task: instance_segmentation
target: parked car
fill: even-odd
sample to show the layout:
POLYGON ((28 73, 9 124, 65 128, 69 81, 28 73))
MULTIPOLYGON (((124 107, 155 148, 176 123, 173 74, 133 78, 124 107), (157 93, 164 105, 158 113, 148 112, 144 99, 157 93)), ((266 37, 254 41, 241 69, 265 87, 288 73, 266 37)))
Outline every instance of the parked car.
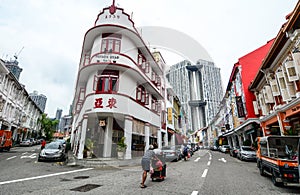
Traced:
POLYGON ((229 151, 230 156, 235 157, 237 157, 239 147, 231 147, 229 151))
POLYGON ((220 146, 220 151, 224 153, 228 153, 230 148, 230 146, 228 145, 224 145, 220 146))
POLYGON ((255 149, 251 148, 253 147, 247 146, 241 146, 239 150, 238 151, 237 157, 241 160, 254 160, 252 161, 256 160, 256 153, 255 149))
POLYGON ((52 142, 48 144, 46 144, 45 148, 41 150, 38 157, 38 161, 65 161, 66 159, 65 148, 61 143, 57 142, 52 142))
POLYGON ((33 145, 30 139, 24 139, 26 140, 22 140, 20 143, 20 146, 32 146, 33 145))
POLYGON ((214 151, 218 151, 218 147, 214 145, 215 146, 211 146, 210 149, 210 150, 214 151))
POLYGON ((36 139, 34 138, 29 138, 30 142, 31 140, 32 145, 36 145, 37 143, 36 139))
POLYGON ((175 161, 175 162, 181 159, 181 153, 180 148, 176 148, 175 146, 165 146, 161 148, 163 155, 166 161, 175 161))

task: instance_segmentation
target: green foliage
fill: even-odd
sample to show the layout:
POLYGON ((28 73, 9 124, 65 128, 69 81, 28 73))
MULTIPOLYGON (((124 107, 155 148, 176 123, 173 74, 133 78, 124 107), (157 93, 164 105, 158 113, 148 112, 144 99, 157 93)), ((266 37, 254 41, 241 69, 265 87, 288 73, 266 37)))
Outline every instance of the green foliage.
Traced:
POLYGON ((39 125, 40 123, 41 131, 43 131, 46 137, 46 140, 51 140, 53 137, 54 132, 55 134, 55 129, 56 125, 60 122, 58 120, 54 120, 49 118, 48 116, 47 118, 47 114, 43 113, 41 117, 42 118, 39 118, 37 122, 38 122, 39 125))
POLYGON ((94 147, 94 142, 89 138, 87 138, 86 141, 86 146, 87 150, 92 151, 94 147))
POLYGON ((125 137, 122 137, 118 143, 117 144, 117 151, 125 151, 127 147, 127 146, 125 142, 125 137))

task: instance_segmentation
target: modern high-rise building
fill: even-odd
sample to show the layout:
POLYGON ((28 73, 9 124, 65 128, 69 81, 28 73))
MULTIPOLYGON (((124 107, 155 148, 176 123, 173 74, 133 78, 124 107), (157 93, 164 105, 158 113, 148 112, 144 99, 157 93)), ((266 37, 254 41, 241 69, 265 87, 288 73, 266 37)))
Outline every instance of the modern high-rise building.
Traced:
POLYGON ((45 111, 46 101, 47 103, 47 98, 46 96, 42 94, 38 94, 38 92, 36 91, 32 91, 34 92, 29 94, 30 97, 36 104, 41 110, 43 112, 45 111))
POLYGON ((190 61, 185 60, 181 62, 171 66, 166 75, 168 80, 172 86, 174 91, 178 96, 183 107, 186 112, 189 123, 188 127, 191 131, 195 131, 200 129, 208 125, 208 124, 213 118, 217 113, 220 101, 222 100, 223 95, 222 80, 221 82, 220 68, 216 67, 213 62, 205 60, 198 60, 195 65, 192 65, 190 61))
POLYGON ((55 128, 58 132, 60 130, 59 127, 60 129, 60 124, 63 110, 58 108, 57 109, 56 114, 54 119, 52 120, 58 120, 58 123, 55 128))
POLYGON ((19 80, 20 74, 22 72, 22 68, 21 68, 18 66, 19 62, 18 62, 16 57, 15 57, 16 59, 14 60, 4 61, 5 66, 7 67, 10 72, 14 75, 17 80, 19 80))

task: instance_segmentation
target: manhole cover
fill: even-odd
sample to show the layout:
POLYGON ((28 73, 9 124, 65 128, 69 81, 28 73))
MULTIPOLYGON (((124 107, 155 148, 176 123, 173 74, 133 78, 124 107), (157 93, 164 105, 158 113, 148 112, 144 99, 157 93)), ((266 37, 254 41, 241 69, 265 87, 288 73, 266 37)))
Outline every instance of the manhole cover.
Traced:
POLYGON ((103 185, 91 184, 87 184, 85 185, 71 189, 70 189, 71 191, 86 192, 91 190, 102 186, 103 185))
POLYGON ((88 176, 76 176, 78 177, 74 177, 74 179, 86 179, 90 177, 88 176))

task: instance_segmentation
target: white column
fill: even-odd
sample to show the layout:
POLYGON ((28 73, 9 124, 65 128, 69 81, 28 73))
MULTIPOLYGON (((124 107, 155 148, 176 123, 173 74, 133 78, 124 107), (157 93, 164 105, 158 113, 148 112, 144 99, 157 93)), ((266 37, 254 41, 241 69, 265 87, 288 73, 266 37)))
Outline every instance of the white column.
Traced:
POLYGON ((125 154, 124 159, 131 159, 132 157, 131 153, 132 137, 133 120, 132 117, 128 116, 125 116, 125 122, 124 135, 126 139, 125 138, 125 142, 127 146, 127 148, 125 154))
POLYGON ((166 130, 166 134, 165 132, 163 139, 164 139, 165 146, 168 146, 168 132, 166 130))
POLYGON ((172 134, 171 139, 171 146, 175 146, 175 134, 176 133, 172 134))
POLYGON ((157 140, 158 148, 161 148, 162 147, 162 143, 161 138, 162 138, 162 134, 160 129, 158 129, 157 134, 157 140))
POLYGON ((83 153, 85 142, 86 134, 87 126, 87 122, 88 120, 85 116, 82 122, 81 131, 81 133, 80 142, 78 155, 78 159, 83 159, 83 153))
POLYGON ((111 157, 112 141, 113 124, 113 117, 108 117, 106 123, 107 123, 106 126, 105 133, 104 144, 103 153, 103 157, 111 157))
POLYGON ((145 130, 144 128, 145 132, 145 145, 146 143, 145 148, 145 152, 149 147, 150 141, 149 137, 150 133, 150 130, 149 123, 145 123, 145 128, 144 126, 145 130))

